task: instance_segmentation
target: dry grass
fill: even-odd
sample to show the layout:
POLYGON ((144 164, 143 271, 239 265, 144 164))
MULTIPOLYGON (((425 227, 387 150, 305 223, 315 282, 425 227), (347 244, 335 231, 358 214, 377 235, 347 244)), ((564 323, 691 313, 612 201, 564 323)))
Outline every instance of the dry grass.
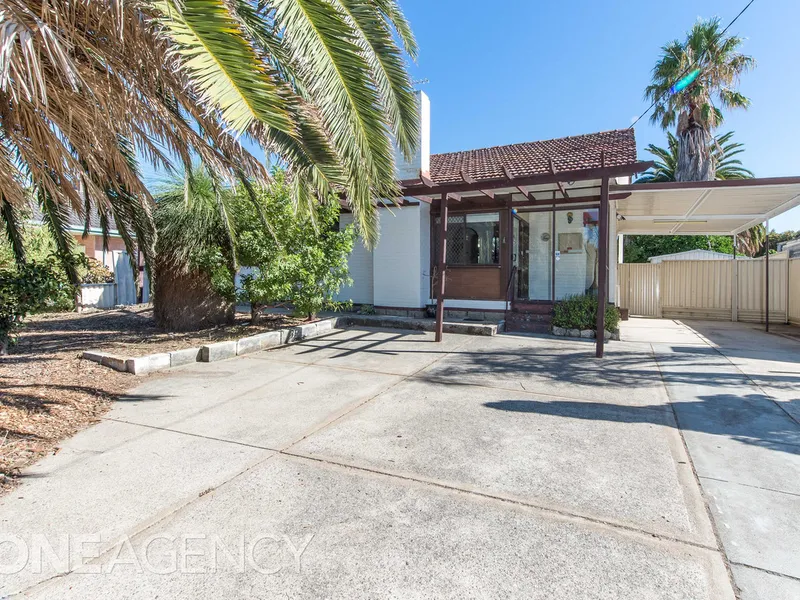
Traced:
POLYGON ((237 315, 236 325, 178 334, 166 333, 157 328, 152 318, 152 308, 145 305, 118 310, 40 315, 31 319, 8 357, 0 357, 0 491, 6 491, 13 486, 22 469, 50 452, 57 452, 59 441, 98 421, 110 407, 112 401, 142 380, 79 358, 81 352, 89 348, 100 349, 128 356, 135 356, 189 347, 246 336, 299 323, 299 319, 281 315, 268 315, 258 327, 249 326, 247 315, 237 315))

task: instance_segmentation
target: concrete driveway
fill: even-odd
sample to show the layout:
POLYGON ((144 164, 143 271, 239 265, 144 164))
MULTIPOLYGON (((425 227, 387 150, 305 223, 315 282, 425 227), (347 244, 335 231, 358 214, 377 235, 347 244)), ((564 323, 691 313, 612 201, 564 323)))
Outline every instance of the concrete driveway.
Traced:
POLYGON ((733 575, 745 599, 800 598, 800 490, 799 433, 800 343, 744 329, 744 349, 734 349, 742 332, 659 321, 632 321, 623 333, 629 341, 610 344, 606 360, 593 359, 593 344, 558 339, 505 336, 482 338, 447 335, 441 345, 419 332, 350 329, 286 348, 213 364, 197 364, 146 380, 128 399, 118 402, 103 422, 66 442, 61 451, 30 469, 22 486, 0 500, 0 596, 22 591, 34 598, 529 598, 734 599, 733 575))

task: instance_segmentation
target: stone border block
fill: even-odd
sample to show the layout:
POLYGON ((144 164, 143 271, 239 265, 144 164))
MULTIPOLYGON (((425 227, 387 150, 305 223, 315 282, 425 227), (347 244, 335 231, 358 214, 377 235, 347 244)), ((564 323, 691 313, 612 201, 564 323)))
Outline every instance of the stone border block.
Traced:
POLYGON ((84 351, 81 355, 82 358, 92 361, 121 372, 126 372, 127 370, 125 358, 113 354, 92 350, 90 351, 84 351))
POLYGON ((201 349, 198 347, 190 348, 169 352, 170 360, 170 368, 194 363, 200 360, 201 349))
POLYGON ((171 364, 171 360, 170 353, 157 353, 140 357, 130 358, 125 361, 127 371, 136 375, 142 375, 153 372, 170 368, 171 364))
POLYGON ((200 360, 202 362, 213 362, 235 357, 237 354, 237 340, 231 340, 202 346, 200 360))

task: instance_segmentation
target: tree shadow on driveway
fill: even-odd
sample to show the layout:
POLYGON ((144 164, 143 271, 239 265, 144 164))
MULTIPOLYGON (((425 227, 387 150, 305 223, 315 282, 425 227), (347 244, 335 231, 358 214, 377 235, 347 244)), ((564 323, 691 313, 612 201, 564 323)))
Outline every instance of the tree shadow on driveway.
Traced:
MULTIPOLYGON (((673 402, 672 405, 677 415, 679 428, 685 431, 694 431, 726 437, 742 443, 796 455, 800 455, 800 426, 765 396, 757 394, 742 396, 730 394, 699 396, 696 402, 673 402)), ((625 423, 647 423, 675 427, 675 420, 664 418, 661 406, 631 406, 599 402, 565 401, 503 400, 483 403, 485 407, 496 410, 578 419, 625 423)))

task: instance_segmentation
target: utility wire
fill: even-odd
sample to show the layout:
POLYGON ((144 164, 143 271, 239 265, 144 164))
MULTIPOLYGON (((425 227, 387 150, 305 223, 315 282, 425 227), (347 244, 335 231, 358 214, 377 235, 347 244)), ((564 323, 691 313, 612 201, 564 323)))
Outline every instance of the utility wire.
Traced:
MULTIPOLYGON (((664 96, 668 92, 664 92, 657 97, 652 103, 627 129, 632 129, 664 96)), ((750 0, 748 3, 737 15, 723 30, 720 35, 721 38, 728 30, 744 13, 754 2, 756 0, 750 0)), ((689 73, 694 67, 699 66, 699 62, 705 52, 705 51, 683 71, 675 82, 679 81, 689 73)))

